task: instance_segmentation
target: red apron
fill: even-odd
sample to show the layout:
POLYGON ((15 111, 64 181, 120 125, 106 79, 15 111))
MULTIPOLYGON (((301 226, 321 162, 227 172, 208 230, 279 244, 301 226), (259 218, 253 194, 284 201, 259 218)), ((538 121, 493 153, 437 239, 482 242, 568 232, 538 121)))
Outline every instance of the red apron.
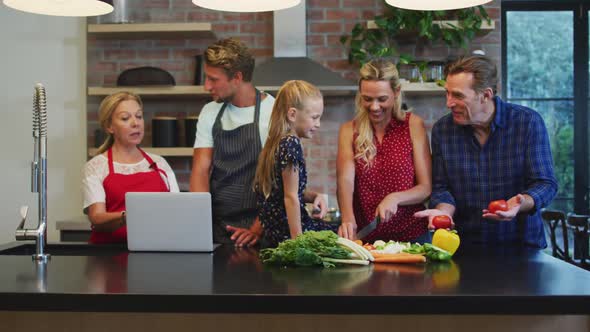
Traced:
MULTIPOLYGON (((166 173, 158 168, 156 164, 143 150, 139 149, 145 159, 146 159, 153 171, 149 172, 142 172, 128 175, 115 173, 112 158, 112 149, 108 149, 108 157, 109 173, 103 181, 103 185, 105 192, 106 201, 105 203, 107 212, 120 212, 125 210, 125 194, 128 192, 169 192, 169 188, 160 175, 161 172, 167 179, 166 173)), ((125 225, 112 232, 100 232, 93 230, 88 243, 94 244, 117 243, 124 243, 127 239, 127 230, 125 225)))

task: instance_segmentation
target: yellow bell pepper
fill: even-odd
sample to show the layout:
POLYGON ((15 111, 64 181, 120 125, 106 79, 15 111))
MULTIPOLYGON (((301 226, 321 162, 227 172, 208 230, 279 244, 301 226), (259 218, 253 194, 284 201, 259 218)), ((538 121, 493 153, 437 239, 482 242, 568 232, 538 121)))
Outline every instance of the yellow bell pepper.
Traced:
POLYGON ((452 255, 456 252, 460 244, 460 239, 458 235, 455 231, 449 231, 445 229, 437 229, 434 234, 432 240, 432 244, 437 247, 438 247, 447 251, 452 255))

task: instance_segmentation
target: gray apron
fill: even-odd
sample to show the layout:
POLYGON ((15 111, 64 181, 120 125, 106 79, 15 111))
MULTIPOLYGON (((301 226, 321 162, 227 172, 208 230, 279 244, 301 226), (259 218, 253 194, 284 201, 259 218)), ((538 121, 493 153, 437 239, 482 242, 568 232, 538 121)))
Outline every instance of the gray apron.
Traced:
POLYGON ((260 113, 261 93, 256 89, 256 102, 253 122, 231 130, 224 130, 220 122, 228 103, 224 103, 213 125, 212 132, 214 145, 213 152, 213 165, 210 180, 210 190, 212 197, 213 227, 214 243, 234 243, 230 238, 231 233, 226 230, 227 225, 244 228, 249 228, 257 215, 256 200, 256 195, 252 187, 259 155, 262 149, 262 145, 260 141, 259 124, 260 113))

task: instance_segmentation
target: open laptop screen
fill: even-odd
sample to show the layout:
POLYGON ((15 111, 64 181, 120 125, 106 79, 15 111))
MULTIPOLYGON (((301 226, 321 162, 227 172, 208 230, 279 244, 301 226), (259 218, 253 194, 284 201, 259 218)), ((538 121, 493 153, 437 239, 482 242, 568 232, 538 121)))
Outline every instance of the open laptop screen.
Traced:
POLYGON ((145 192, 131 192, 126 194, 126 210, 128 241, 128 249, 132 251, 202 251, 206 252, 213 251, 211 197, 209 193, 195 193, 145 192))

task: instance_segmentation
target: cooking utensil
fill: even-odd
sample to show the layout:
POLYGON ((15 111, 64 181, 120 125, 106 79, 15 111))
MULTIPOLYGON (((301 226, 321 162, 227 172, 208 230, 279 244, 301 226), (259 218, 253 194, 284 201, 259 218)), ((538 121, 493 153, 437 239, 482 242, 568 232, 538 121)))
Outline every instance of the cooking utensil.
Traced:
POLYGON ((20 211, 21 221, 18 227, 16 227, 21 229, 24 228, 24 224, 25 224, 28 212, 28 206, 21 206, 20 211))
POLYGON ((358 239, 362 239, 366 237, 376 229, 379 224, 380 224, 381 220, 379 216, 376 216, 370 223, 357 233, 357 237, 358 239))

